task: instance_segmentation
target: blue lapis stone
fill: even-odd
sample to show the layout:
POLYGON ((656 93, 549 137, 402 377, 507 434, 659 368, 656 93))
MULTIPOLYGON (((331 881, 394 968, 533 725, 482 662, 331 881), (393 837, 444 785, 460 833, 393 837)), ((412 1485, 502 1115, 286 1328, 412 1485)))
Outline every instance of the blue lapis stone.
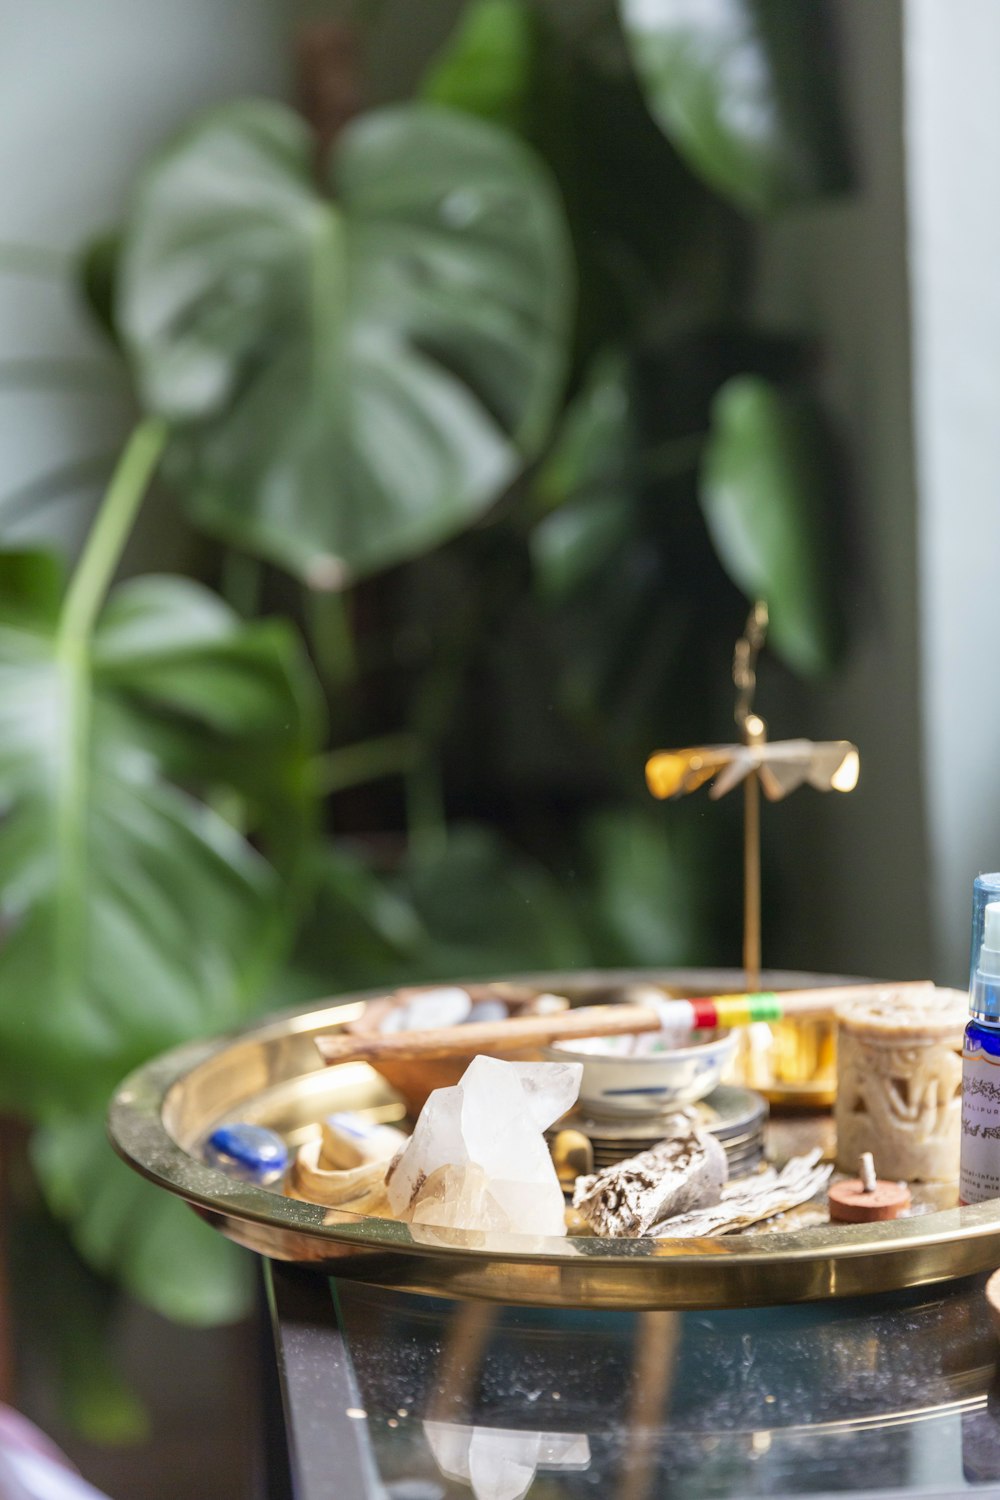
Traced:
POLYGON ((281 1178, 288 1166, 288 1150, 281 1136, 267 1128, 246 1123, 231 1123, 216 1128, 207 1139, 203 1153, 205 1161, 232 1176, 260 1185, 268 1185, 281 1178))

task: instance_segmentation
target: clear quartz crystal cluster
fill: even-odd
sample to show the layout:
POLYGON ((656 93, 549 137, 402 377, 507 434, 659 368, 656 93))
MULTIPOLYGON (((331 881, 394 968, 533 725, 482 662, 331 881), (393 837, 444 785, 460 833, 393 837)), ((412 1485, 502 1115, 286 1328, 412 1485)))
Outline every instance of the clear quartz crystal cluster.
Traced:
POLYGON ((410 1141, 391 1164, 385 1181, 389 1202, 394 1215, 415 1225, 560 1237, 566 1233, 563 1195, 543 1132, 575 1104, 583 1066, 573 1063, 515 1063, 477 1055, 456 1086, 435 1090, 422 1110, 410 1141))

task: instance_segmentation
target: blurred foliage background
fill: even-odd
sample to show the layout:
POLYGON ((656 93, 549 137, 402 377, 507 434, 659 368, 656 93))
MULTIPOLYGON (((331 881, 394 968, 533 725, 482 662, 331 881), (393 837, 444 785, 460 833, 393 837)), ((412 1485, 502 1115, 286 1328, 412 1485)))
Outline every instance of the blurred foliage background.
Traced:
MULTIPOLYGON (((822 8, 790 0, 740 0, 724 8, 644 0, 469 0, 406 97, 371 106, 370 58, 396 48, 377 5, 314 21, 301 37, 301 109, 241 99, 191 121, 140 172, 119 223, 81 250, 74 275, 134 400, 136 422, 79 559, 8 548, 0 558, 0 843, 4 936, 0 952, 0 1105, 30 1129, 30 1161, 49 1212, 66 1225, 105 1309, 110 1279, 170 1317, 201 1323, 237 1316, 247 1295, 233 1247, 115 1161, 102 1134, 107 1093, 130 1068, 169 1045, 235 1025, 263 1009, 362 986, 580 965, 729 963, 738 957, 738 810, 649 803, 641 770, 652 748, 731 737, 730 655, 751 599, 765 598, 780 669, 815 678, 835 666, 845 633, 836 604, 844 565, 834 448, 810 391, 820 356, 804 339, 752 321, 756 223, 847 181, 822 8), (164 507, 185 534, 191 573, 114 579, 140 507, 164 507)), ((127 1435, 140 1420, 102 1365, 100 1399, 81 1403, 96 1434, 127 1435)), ((62 473, 0 500, 0 525, 67 488, 62 473)), ((7 246, 2 265, 17 276, 29 251, 7 246)), ((30 376, 58 383, 71 373, 52 365, 30 376)))

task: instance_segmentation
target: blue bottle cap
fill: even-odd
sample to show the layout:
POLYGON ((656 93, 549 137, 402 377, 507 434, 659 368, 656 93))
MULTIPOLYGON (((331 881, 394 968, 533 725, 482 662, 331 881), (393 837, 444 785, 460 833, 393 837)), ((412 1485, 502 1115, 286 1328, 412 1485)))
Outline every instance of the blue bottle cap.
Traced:
MULTIPOLYGON (((973 944, 973 970, 970 991, 970 1013, 978 1019, 992 1023, 1000 1023, 1000 892, 989 891, 994 898, 981 903, 981 913, 974 907, 973 944)), ((981 878, 976 882, 978 898, 981 878)))

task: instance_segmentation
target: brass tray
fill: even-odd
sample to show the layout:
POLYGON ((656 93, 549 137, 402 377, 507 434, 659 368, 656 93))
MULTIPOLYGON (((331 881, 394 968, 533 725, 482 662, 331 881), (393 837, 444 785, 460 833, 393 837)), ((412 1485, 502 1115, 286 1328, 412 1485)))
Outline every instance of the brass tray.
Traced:
MULTIPOLYGON (((295 1146, 316 1132, 316 1122, 334 1109, 362 1109, 378 1120, 401 1119, 400 1099, 366 1063, 322 1067, 311 1037, 356 1020, 368 996, 352 996, 293 1012, 223 1038, 184 1045, 143 1066, 122 1083, 110 1105, 109 1128, 113 1144, 126 1161, 154 1182, 186 1199, 215 1229, 261 1254, 404 1291, 532 1305, 635 1309, 733 1307, 797 1302, 927 1285, 1000 1265, 1000 1199, 872 1225, 826 1225, 781 1233, 763 1232, 700 1240, 551 1238, 421 1229, 419 1240, 406 1224, 305 1203, 233 1179, 200 1161, 197 1147, 218 1121, 236 1118, 272 1126, 295 1146)), ((605 971, 528 977, 528 982, 570 994, 574 1002, 592 1001, 612 987, 642 980, 706 989, 705 971, 605 971)), ((711 988, 738 987, 738 973, 712 973, 711 988)), ((783 975, 785 986, 799 983, 799 976, 783 975)))

